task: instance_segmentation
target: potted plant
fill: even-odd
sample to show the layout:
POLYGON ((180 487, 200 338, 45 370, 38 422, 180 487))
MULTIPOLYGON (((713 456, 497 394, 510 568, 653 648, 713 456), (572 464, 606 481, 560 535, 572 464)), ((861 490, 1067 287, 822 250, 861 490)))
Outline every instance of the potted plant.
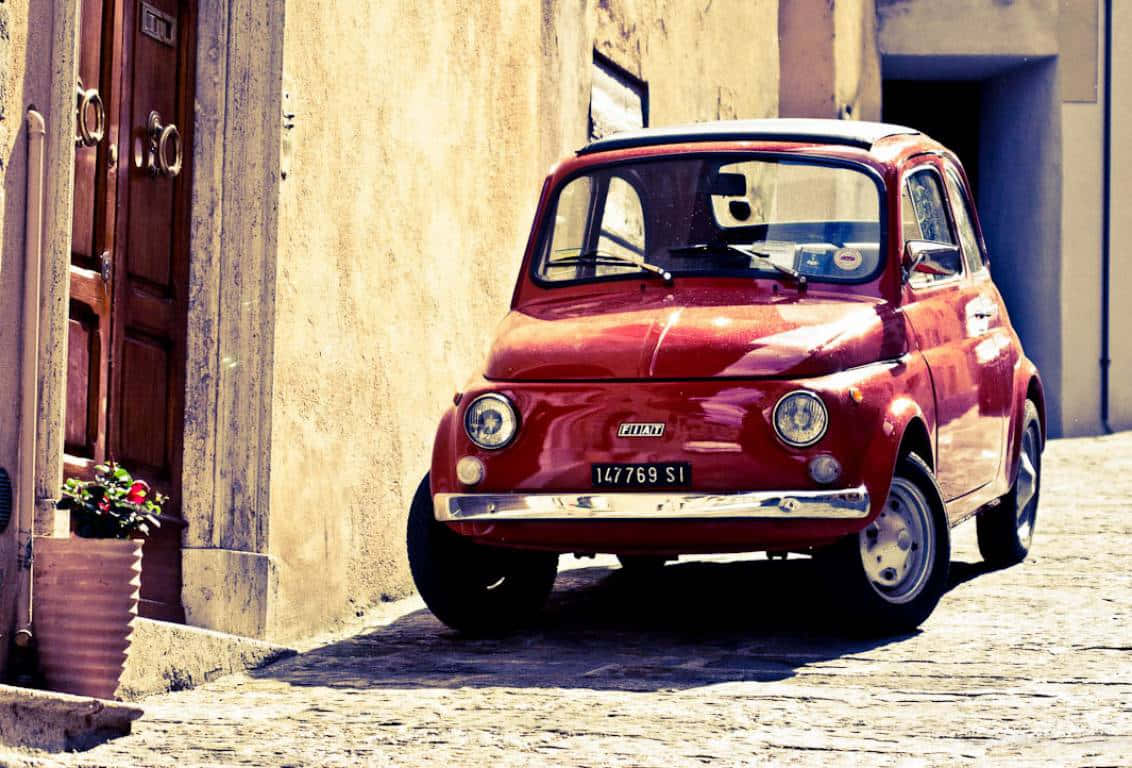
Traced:
POLYGON ((34 620, 42 672, 50 689, 101 698, 113 698, 126 660, 139 600, 143 538, 160 525, 158 517, 167 498, 114 462, 94 467, 94 480, 66 479, 57 506, 70 511, 72 534, 69 538, 38 538, 35 543, 34 620))

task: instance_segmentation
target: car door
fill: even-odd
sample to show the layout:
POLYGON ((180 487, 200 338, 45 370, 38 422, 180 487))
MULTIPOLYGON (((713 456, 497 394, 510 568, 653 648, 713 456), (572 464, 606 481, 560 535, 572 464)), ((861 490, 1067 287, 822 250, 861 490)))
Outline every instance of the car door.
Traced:
POLYGON ((975 348, 980 374, 979 390, 980 408, 989 413, 997 414, 999 421, 998 441, 999 467, 1004 458, 1013 392, 1012 374, 1017 355, 1004 303, 991 277, 986 250, 965 176, 956 164, 948 159, 944 161, 944 174, 949 202, 974 297, 966 306, 979 341, 975 348))
MULTIPOLYGON (((916 334, 918 346, 930 369, 935 393, 937 436, 936 475, 945 499, 952 500, 983 487, 995 477, 1000 456, 1002 415, 982 390, 989 347, 984 342, 989 328, 985 298, 967 273, 961 254, 952 259, 942 258, 934 261, 932 273, 912 272, 905 287, 904 310, 916 334)), ((922 158, 903 175, 901 190, 901 225, 904 240, 927 240, 961 247, 946 196, 942 165, 936 156, 922 158)))

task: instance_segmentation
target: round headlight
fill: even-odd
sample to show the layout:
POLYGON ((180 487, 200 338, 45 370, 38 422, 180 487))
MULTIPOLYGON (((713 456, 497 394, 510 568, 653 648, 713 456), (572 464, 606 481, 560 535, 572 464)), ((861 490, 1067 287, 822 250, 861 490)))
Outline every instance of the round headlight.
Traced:
POLYGON ((775 407, 773 415, 774 427, 780 438, 791 446, 804 447, 814 444, 824 435, 828 426, 828 412, 821 399, 812 392, 800 390, 789 393, 781 398, 775 407))
POLYGON ((470 440, 479 447, 490 450, 504 447, 514 438, 518 427, 518 415, 511 403, 502 395, 490 393, 478 397, 469 404, 464 417, 465 430, 470 440))

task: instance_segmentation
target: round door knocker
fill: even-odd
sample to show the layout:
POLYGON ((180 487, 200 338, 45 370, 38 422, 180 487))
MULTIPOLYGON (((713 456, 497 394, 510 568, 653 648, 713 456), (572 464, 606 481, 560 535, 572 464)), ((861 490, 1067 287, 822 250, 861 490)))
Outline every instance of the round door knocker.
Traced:
POLYGON ((176 177, 181 172, 183 157, 183 146, 180 132, 174 123, 162 125, 160 115, 156 110, 149 114, 148 127, 148 133, 150 142, 149 155, 147 164, 152 175, 163 175, 170 178, 176 177), (171 150, 173 155, 172 159, 168 158, 171 150))
POLYGON ((84 89, 80 78, 76 85, 76 124, 79 134, 75 139, 76 146, 92 147, 99 143, 105 136, 106 119, 105 107, 98 90, 94 88, 84 89), (93 128, 88 121, 93 112, 93 128))

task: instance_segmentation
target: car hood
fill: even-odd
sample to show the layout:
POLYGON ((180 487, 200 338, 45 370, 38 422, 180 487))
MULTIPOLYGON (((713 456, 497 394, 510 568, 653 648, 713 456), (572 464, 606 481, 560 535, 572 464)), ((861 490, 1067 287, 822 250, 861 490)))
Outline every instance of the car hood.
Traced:
POLYGON ((491 380, 674 379, 728 377, 803 377, 824 375, 871 362, 899 357, 907 350, 902 316, 883 300, 848 296, 825 298, 819 296, 734 300, 689 295, 682 302, 678 296, 599 296, 527 306, 509 313, 499 328, 484 374, 491 380))

